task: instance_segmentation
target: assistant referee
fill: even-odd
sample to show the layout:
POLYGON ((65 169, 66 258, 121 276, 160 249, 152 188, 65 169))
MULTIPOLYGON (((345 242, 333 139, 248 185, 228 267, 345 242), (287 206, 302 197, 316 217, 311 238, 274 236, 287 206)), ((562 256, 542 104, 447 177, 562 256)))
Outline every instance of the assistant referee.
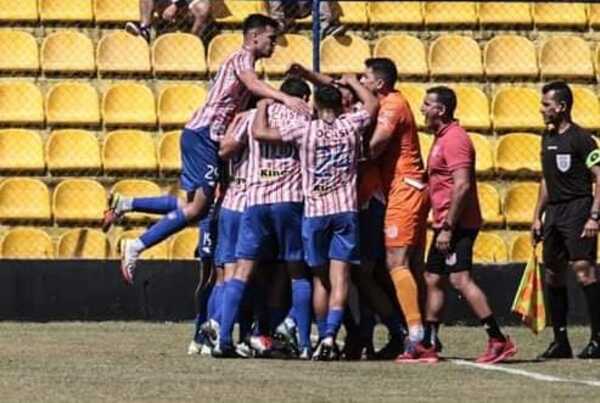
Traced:
POLYGON ((543 134, 541 155, 543 175, 532 225, 534 243, 543 238, 543 257, 550 313, 554 334, 554 340, 540 357, 544 359, 569 358, 573 356, 567 333, 568 298, 566 284, 566 267, 573 269, 585 294, 591 323, 591 341, 578 355, 579 359, 600 358, 600 286, 596 273, 596 254, 600 212, 600 151, 590 134, 573 122, 571 118, 573 99, 571 90, 565 82, 557 81, 545 85, 542 89, 541 111, 546 127, 543 134), (591 191, 593 177, 596 183, 595 194, 591 191))

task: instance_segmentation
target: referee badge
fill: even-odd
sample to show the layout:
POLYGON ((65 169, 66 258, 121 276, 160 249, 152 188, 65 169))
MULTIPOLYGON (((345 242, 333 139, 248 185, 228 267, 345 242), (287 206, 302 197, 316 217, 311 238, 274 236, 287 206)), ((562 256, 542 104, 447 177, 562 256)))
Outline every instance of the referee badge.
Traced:
POLYGON ((571 165, 571 155, 569 154, 557 154, 556 157, 556 161, 557 167, 560 172, 566 172, 570 169, 571 165))

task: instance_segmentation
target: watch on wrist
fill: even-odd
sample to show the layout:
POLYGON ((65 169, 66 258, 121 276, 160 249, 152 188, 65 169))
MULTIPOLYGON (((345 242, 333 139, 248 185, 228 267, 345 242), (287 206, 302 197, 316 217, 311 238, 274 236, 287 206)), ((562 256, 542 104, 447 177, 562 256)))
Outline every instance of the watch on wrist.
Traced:
POLYGON ((441 229, 444 231, 450 231, 453 229, 447 221, 443 221, 442 224, 441 229))
POLYGON ((600 219, 600 211, 592 211, 590 214, 590 219, 594 220, 595 221, 599 221, 600 219))

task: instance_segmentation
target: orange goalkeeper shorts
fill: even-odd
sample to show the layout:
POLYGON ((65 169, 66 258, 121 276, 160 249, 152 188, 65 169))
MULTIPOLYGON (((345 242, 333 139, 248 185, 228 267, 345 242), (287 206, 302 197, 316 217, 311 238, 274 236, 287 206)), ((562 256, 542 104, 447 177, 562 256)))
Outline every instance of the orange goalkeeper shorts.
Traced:
POLYGON ((427 216, 430 206, 427 188, 419 189, 412 185, 401 182, 393 185, 388 195, 387 205, 384 224, 385 232, 385 244, 386 248, 417 246, 425 248, 427 223, 427 216))

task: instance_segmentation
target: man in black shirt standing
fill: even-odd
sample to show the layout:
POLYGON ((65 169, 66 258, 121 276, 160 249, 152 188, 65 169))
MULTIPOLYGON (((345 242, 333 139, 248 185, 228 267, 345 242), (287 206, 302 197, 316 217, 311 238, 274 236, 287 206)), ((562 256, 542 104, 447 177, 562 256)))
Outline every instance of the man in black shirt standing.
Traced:
POLYGON ((540 358, 548 359, 573 357, 567 333, 567 319, 568 303, 566 283, 566 267, 573 269, 585 294, 591 323, 591 340, 577 357, 582 358, 600 358, 600 285, 596 273, 596 253, 600 214, 600 151, 591 136, 570 119, 573 100, 572 92, 566 83, 559 81, 544 85, 541 110, 547 128, 543 135, 541 153, 543 174, 532 226, 534 243, 543 238, 543 257, 550 313, 554 334, 554 340, 540 358), (595 193, 592 192, 592 178, 596 183, 595 193))

